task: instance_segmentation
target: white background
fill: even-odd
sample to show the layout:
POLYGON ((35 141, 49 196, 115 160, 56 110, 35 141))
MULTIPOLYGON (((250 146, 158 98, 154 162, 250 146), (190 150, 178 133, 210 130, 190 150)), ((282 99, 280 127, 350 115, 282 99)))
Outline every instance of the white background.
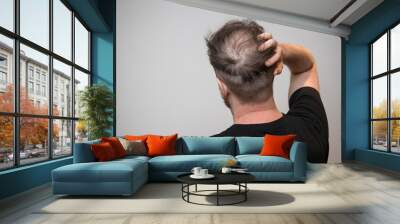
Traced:
MULTIPOLYGON (((204 37, 221 26, 230 19, 242 19, 239 17, 185 6, 162 0, 133 1, 129 0, 117 0, 117 71, 116 75, 117 101, 117 135, 132 134, 144 134, 149 133, 166 135, 174 133, 181 135, 212 135, 218 133, 232 125, 232 117, 229 110, 225 107, 218 91, 215 76, 208 59, 204 37)), ((340 162, 341 154, 341 42, 339 37, 258 21, 267 31, 272 33, 278 41, 300 44, 310 49, 316 58, 320 78, 322 99, 326 109, 329 122, 330 142, 329 162, 340 162)), ((288 111, 288 97, 289 75, 287 68, 282 74, 274 80, 274 94, 279 108, 283 113, 288 111)))

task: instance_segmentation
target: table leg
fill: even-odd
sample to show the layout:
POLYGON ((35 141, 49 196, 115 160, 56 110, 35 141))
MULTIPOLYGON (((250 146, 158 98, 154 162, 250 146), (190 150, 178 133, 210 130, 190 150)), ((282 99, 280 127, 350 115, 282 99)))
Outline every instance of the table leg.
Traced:
POLYGON ((247 201, 247 191, 248 193, 247 185, 247 181, 245 184, 245 201, 247 201))
POLYGON ((187 193, 188 191, 187 196, 187 201, 190 202, 189 198, 190 192, 190 184, 188 184, 187 187, 187 193))
POLYGON ((219 206, 219 184, 217 184, 217 206, 219 206))
POLYGON ((195 184, 195 192, 197 192, 198 191, 197 184, 195 184))

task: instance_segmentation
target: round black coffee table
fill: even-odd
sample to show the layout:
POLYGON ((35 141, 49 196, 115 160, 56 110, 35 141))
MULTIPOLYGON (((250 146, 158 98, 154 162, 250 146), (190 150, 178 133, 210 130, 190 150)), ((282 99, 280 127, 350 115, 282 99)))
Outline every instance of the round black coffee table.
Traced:
POLYGON ((201 205, 215 205, 219 206, 226 205, 232 205, 244 202, 247 200, 247 193, 249 190, 247 186, 247 183, 254 181, 255 177, 251 174, 235 173, 224 174, 220 173, 213 174, 215 177, 211 179, 194 179, 190 177, 191 173, 187 174, 178 175, 177 180, 182 183, 182 199, 189 203, 201 205), (216 197, 216 204, 207 204, 197 203, 190 200, 190 196, 216 197), (221 197, 228 197, 232 196, 241 196, 239 200, 229 203, 221 203, 220 201, 221 197), (197 185, 216 185, 216 190, 198 190, 197 185), (238 190, 228 190, 220 189, 220 185, 234 185, 238 186, 238 190), (195 190, 190 192, 190 186, 195 186, 195 190), (215 194, 206 194, 204 193, 215 192, 215 194))

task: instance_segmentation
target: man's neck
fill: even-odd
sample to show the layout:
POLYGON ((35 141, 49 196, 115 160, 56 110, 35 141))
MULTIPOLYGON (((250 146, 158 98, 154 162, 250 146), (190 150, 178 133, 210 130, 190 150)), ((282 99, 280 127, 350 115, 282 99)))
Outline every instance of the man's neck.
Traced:
POLYGON ((247 124, 268 123, 280 119, 283 115, 278 109, 272 96, 267 101, 255 104, 240 104, 238 103, 233 106, 233 118, 235 124, 247 124))

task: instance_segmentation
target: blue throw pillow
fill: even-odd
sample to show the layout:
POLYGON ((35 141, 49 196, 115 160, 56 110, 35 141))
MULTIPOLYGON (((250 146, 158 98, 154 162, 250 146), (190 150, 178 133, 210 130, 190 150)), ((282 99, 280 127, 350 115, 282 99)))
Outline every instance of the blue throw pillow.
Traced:
POLYGON ((236 153, 237 155, 250 154, 259 154, 262 148, 264 143, 263 139, 265 139, 262 137, 236 137, 237 145, 236 153))
POLYGON ((233 137, 197 137, 185 136, 187 137, 182 137, 178 140, 177 145, 177 154, 187 154, 191 155, 202 154, 220 154, 235 155, 235 143, 233 137))

